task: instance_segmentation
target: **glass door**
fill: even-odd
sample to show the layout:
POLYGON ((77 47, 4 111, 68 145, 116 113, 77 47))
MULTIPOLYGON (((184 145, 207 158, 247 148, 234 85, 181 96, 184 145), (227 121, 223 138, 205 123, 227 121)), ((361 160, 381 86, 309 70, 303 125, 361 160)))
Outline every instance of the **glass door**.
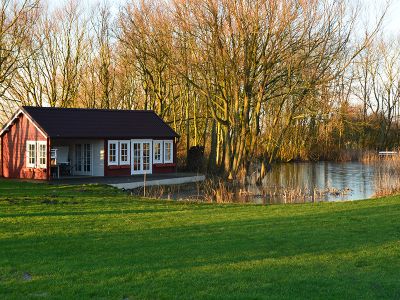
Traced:
POLYGON ((75 164, 74 162, 75 169, 75 173, 77 174, 81 172, 82 172, 82 149, 81 144, 76 144, 75 147, 75 164))
POLYGON ((131 173, 132 175, 143 174, 152 174, 152 140, 131 140, 131 152, 132 158, 131 173))
POLYGON ((85 174, 90 174, 91 172, 91 160, 92 160, 91 156, 92 151, 91 150, 91 144, 83 144, 83 159, 82 163, 83 171, 85 174))
POLYGON ((74 170, 75 175, 91 175, 92 173, 92 148, 91 144, 90 144, 84 143, 86 144, 75 144, 75 160, 74 164, 75 170, 74 170))

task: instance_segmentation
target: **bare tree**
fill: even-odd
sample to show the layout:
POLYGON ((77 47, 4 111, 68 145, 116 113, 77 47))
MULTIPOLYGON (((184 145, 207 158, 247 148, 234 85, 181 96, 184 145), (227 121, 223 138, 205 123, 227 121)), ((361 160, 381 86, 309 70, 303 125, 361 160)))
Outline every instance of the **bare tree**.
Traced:
MULTIPOLYGON (((30 42, 30 38, 32 33, 32 29, 31 25, 35 22, 37 14, 38 0, 27 0, 20 2, 9 0, 1 0, 0 3, 0 99, 6 96, 8 90, 13 81, 18 69, 29 59, 29 55, 24 50, 25 45, 30 42)), ((18 104, 8 101, 0 100, 0 107, 1 117, 5 117, 9 116, 18 104)))

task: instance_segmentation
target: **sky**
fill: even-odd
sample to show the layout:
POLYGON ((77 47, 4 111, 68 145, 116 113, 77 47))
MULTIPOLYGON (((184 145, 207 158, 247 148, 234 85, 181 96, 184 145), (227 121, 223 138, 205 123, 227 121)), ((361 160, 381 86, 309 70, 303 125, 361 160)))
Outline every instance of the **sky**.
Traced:
MULTIPOLYGON (((386 0, 347 0, 351 3, 358 4, 360 8, 360 13, 364 20, 365 20, 369 23, 369 27, 373 28, 373 24, 376 24, 376 20, 382 11, 385 6, 386 0)), ((391 4, 390 8, 387 13, 382 32, 384 32, 385 36, 400 36, 400 0, 390 0, 391 4)), ((96 5, 105 1, 109 3, 112 10, 116 13, 119 7, 125 3, 132 0, 79 0, 83 5, 89 8, 95 7, 96 5)), ((60 6, 67 0, 47 0, 51 8, 60 6)), ((363 34, 363 30, 360 30, 360 34, 363 34)))
MULTIPOLYGON (((388 31, 395 34, 399 34, 400 32, 400 0, 393 0, 393 2, 388 13, 387 28, 388 31)), ((382 1, 383 3, 383 0, 379 0, 377 1, 382 1)))
MULTIPOLYGON (((391 0, 391 3, 387 12, 384 22, 382 30, 383 33, 388 36, 400 36, 400 0, 391 0)), ((386 4, 386 0, 359 0, 360 5, 362 10, 361 13, 364 19, 368 20, 373 23, 381 14, 386 4)))

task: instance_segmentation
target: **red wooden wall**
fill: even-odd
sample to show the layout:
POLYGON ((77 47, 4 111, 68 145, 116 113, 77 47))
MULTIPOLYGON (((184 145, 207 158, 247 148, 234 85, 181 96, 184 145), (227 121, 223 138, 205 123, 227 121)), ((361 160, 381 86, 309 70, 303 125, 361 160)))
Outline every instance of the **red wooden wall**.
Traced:
POLYGON ((26 141, 30 140, 35 141, 47 141, 47 139, 23 113, 22 115, 15 120, 14 124, 9 127, 9 131, 3 134, 1 141, 1 153, 2 157, 1 161, 2 175, 7 178, 39 179, 44 180, 48 179, 48 170, 46 169, 26 168, 26 141))
MULTIPOLYGON (((157 163, 153 163, 153 174, 164 173, 171 173, 176 172, 176 159, 177 145, 175 141, 173 141, 173 163, 161 163, 163 164, 157 163)), ((160 139, 163 140, 169 140, 167 139, 160 139)))

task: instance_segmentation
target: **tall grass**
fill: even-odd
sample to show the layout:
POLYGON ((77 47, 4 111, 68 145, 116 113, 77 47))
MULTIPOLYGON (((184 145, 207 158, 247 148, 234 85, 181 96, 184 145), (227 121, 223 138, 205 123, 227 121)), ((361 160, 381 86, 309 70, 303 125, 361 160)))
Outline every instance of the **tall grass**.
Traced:
POLYGON ((375 181, 376 190, 375 191, 375 197, 380 197, 392 195, 400 194, 400 173, 395 176, 392 174, 384 173, 380 175, 379 175, 375 181))
POLYGON ((377 174, 375 178, 375 196, 379 197, 384 196, 398 194, 400 193, 400 155, 396 155, 381 157, 378 155, 367 157, 369 163, 376 164, 377 174))
MULTIPOLYGON (((335 159, 335 161, 341 162, 345 162, 356 161, 366 163, 371 163, 378 162, 384 160, 398 160, 397 155, 384 156, 380 156, 378 151, 372 150, 363 150, 351 149, 347 149, 339 152, 339 153, 335 159)), ((393 151, 399 153, 399 149, 395 149, 391 151, 393 151)))

